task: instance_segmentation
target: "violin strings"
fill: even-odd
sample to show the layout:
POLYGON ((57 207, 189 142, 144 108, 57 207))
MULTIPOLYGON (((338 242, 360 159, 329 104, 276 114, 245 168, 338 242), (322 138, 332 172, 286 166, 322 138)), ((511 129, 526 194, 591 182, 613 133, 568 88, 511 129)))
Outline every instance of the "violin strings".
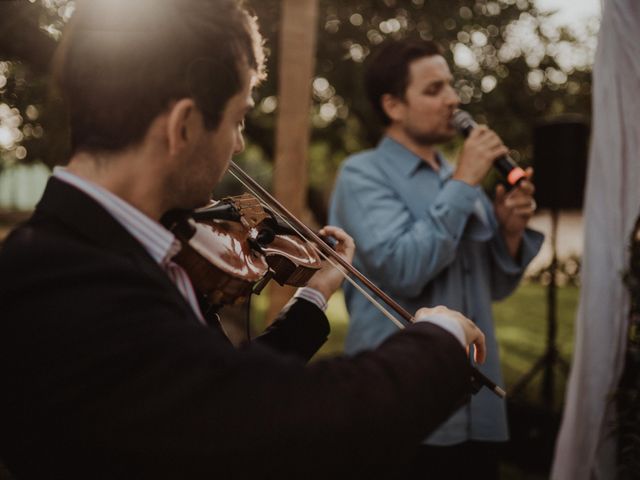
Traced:
MULTIPOLYGON (((400 329, 404 329, 406 327, 396 318, 376 299, 353 279, 348 274, 341 265, 337 263, 327 255, 320 249, 316 247, 316 250, 321 257, 331 265, 355 288, 382 313, 385 317, 391 321, 400 329)), ((309 241, 309 239, 301 232, 284 216, 278 210, 277 205, 271 205, 271 207, 281 220, 299 236, 309 241)), ((230 169, 229 172, 250 192, 259 199, 268 204, 269 204, 253 187, 246 182, 230 169)))

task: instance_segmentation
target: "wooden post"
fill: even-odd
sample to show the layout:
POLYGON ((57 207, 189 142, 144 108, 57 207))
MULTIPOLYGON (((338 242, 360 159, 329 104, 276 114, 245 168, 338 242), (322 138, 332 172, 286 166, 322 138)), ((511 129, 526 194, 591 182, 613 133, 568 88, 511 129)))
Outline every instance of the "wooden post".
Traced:
MULTIPOLYGON (((306 215, 306 197, 308 182, 308 154, 310 134, 309 123, 311 99, 311 87, 315 64, 316 30, 318 11, 318 0, 282 0, 282 10, 280 40, 280 53, 278 99, 278 113, 276 131, 276 150, 274 166, 273 188, 275 197, 289 209, 296 217, 304 219, 306 215)), ((293 289, 280 287, 272 282, 270 293, 270 302, 267 318, 270 323, 292 294, 293 289)))

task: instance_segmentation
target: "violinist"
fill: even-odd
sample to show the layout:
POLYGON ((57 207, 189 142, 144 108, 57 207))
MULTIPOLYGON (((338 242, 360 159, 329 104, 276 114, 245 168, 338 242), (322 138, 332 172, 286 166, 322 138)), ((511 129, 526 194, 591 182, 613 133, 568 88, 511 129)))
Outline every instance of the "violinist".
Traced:
MULTIPOLYGON (((66 168, 56 169, 32 218, 9 235, 0 252, 0 458, 18 479, 104 479, 317 478, 350 473, 355 478, 374 472, 392 471, 396 462, 410 455, 416 444, 468 398, 470 373, 465 347, 474 344, 480 361, 484 355, 484 335, 465 317, 444 307, 417 311, 417 321, 375 349, 353 357, 305 363, 329 334, 323 306, 342 281, 335 271, 324 268, 314 275, 260 340, 236 350, 203 307, 202 298, 185 269, 174 260, 184 246, 159 221, 169 210, 189 210, 205 205, 233 155, 243 149, 242 128, 254 85, 264 74, 262 43, 255 21, 235 0, 92 0, 78 3, 56 55, 56 77, 69 109, 73 153, 66 168)), ((353 240, 340 229, 328 227, 323 232, 337 238, 337 253, 349 262, 354 252, 353 240)))

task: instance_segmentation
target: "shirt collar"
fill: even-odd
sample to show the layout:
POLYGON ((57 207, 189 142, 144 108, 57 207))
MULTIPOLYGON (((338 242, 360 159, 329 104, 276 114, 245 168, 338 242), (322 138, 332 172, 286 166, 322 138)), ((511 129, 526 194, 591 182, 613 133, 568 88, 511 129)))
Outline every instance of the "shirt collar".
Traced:
POLYGON ((161 225, 121 198, 91 181, 78 176, 70 172, 65 167, 55 167, 53 173, 54 177, 76 188, 92 198, 106 210, 135 238, 140 242, 154 260, 159 264, 164 265, 169 262, 174 255, 178 253, 181 247, 180 243, 173 234, 161 225))
MULTIPOLYGON (((392 138, 385 135, 376 148, 393 161, 395 168, 408 177, 412 176, 419 168, 427 168, 433 171, 432 167, 420 157, 392 138)), ((452 173, 452 169, 448 162, 446 162, 439 152, 436 152, 436 160, 440 165, 440 171, 435 173, 444 181, 451 177, 452 173)))

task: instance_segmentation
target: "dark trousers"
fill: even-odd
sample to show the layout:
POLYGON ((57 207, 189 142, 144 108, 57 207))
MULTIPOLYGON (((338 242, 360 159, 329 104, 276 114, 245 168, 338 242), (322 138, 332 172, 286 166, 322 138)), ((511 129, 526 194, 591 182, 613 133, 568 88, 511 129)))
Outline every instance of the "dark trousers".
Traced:
POLYGON ((421 445, 412 458, 406 470, 397 478, 435 480, 467 480, 475 478, 486 480, 499 480, 499 467, 500 453, 503 443, 499 442, 487 442, 470 441, 450 446, 439 446, 421 445))

